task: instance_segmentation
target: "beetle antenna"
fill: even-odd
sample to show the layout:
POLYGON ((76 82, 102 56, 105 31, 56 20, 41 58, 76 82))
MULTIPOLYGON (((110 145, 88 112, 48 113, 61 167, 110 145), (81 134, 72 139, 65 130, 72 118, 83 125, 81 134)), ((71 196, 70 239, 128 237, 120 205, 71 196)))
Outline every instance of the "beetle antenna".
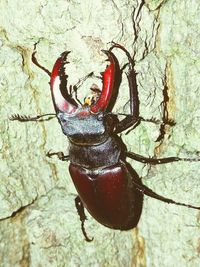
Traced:
POLYGON ((48 113, 50 114, 45 114, 33 116, 32 117, 28 115, 26 115, 14 114, 9 117, 9 120, 13 121, 16 120, 21 122, 34 121, 38 122, 51 120, 52 119, 56 117, 56 114, 52 113, 48 113), (47 116, 49 117, 46 118, 42 118, 46 116, 47 116))
POLYGON ((34 51, 32 54, 32 61, 34 64, 45 72, 46 72, 48 76, 51 76, 51 72, 39 63, 35 55, 36 55, 37 51, 34 51))

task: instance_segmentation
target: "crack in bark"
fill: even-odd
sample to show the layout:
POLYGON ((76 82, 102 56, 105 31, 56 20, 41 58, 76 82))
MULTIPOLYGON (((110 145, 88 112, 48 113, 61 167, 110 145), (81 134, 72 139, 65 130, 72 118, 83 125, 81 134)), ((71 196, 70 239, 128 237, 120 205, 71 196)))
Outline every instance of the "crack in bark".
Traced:
POLYGON ((159 5, 154 9, 150 9, 149 5, 147 5, 150 12, 151 11, 156 11, 160 9, 161 9, 161 7, 169 0, 165 0, 161 1, 159 5))
POLYGON ((37 197, 33 199, 32 202, 29 203, 25 205, 20 207, 16 210, 12 212, 12 214, 6 217, 0 219, 0 222, 6 220, 10 218, 14 218, 20 214, 22 214, 22 212, 35 203, 35 201, 39 198, 37 197))
POLYGON ((145 1, 143 0, 141 0, 140 4, 139 4, 138 8, 136 7, 133 8, 132 17, 133 27, 134 35, 134 39, 133 44, 136 43, 138 36, 138 32, 140 31, 140 27, 139 24, 141 20, 141 16, 139 17, 140 14, 143 6, 145 5, 145 1))
POLYGON ((160 142, 159 146, 163 143, 165 136, 167 128, 167 126, 174 126, 175 124, 174 120, 170 119, 169 116, 169 100, 170 102, 169 95, 169 91, 168 82, 167 71, 168 65, 166 65, 165 70, 165 72, 163 80, 163 86, 164 84, 163 93, 163 100, 160 104, 163 110, 162 115, 162 122, 160 126, 160 133, 157 139, 156 138, 156 142, 160 142))
POLYGON ((111 0, 114 6, 114 8, 118 11, 119 15, 118 21, 120 25, 121 23, 121 35, 120 40, 123 38, 124 34, 124 25, 122 21, 122 16, 120 11, 120 7, 119 9, 118 7, 114 0, 111 0))

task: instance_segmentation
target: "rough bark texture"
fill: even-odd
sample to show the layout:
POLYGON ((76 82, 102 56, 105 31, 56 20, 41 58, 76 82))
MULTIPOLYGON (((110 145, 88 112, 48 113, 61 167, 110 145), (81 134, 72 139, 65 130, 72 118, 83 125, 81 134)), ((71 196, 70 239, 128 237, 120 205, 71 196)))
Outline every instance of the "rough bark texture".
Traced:
MULTIPOLYGON (((134 131, 122 137, 131 151, 149 156, 198 156, 200 149, 200 115, 199 102, 200 80, 199 76, 200 68, 200 34, 200 0, 185 0, 107 1, 103 0, 95 1, 90 0, 80 1, 48 1, 38 0, 25 2, 21 0, 17 1, 1 0, 0 5, 0 69, 1 119, 0 125, 2 138, 0 145, 1 150, 0 209, 0 267, 35 266, 68 266, 93 266, 104 267, 109 266, 154 267, 163 266, 198 267, 200 258, 200 214, 194 210, 165 204, 145 197, 143 213, 137 229, 126 232, 114 231, 101 226, 88 215, 86 227, 89 236, 94 236, 94 241, 90 243, 85 242, 81 232, 79 219, 74 206, 75 190, 68 173, 68 164, 54 159, 49 159, 44 155, 50 150, 67 152, 67 142, 56 119, 43 123, 28 123, 12 122, 7 119, 13 113, 27 114, 31 115, 54 112, 48 85, 48 76, 31 63, 31 54, 36 42, 38 60, 50 70, 59 54, 66 50, 71 50, 69 72, 71 84, 77 82, 79 78, 93 71, 97 74, 105 68, 104 57, 99 50, 109 48, 108 42, 113 40, 122 44, 135 56, 142 116, 148 118, 154 117, 159 119, 163 118, 163 93, 164 87, 170 99, 165 107, 169 118, 175 121, 177 125, 166 127, 166 136, 159 142, 155 142, 159 134, 159 125, 144 122, 134 131)), ((143 179, 144 183, 158 193, 177 200, 199 205, 200 163, 176 163, 159 166, 146 166, 130 161, 143 179)), ((118 103, 114 111, 122 111, 128 97, 127 81, 124 74, 118 103)), ((80 96, 94 81, 89 80, 80 90, 80 96)), ((117 55, 122 63, 126 63, 126 57, 118 51, 117 55)))

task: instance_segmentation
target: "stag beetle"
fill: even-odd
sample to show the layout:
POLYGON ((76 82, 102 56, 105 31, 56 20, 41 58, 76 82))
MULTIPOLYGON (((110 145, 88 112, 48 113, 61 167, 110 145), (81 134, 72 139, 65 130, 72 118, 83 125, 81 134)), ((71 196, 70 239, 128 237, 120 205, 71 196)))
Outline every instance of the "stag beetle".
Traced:
MULTIPOLYGON (((39 64, 35 56, 36 51, 32 54, 32 62, 45 71, 50 77, 50 84, 52 99, 56 114, 49 114, 39 115, 35 117, 14 115, 9 119, 21 121, 39 121, 44 120, 44 116, 56 116, 61 126, 63 133, 68 137, 69 143, 69 155, 65 155, 61 152, 49 152, 46 154, 50 157, 57 155, 59 159, 69 161, 69 171, 77 191, 78 195, 75 200, 76 207, 82 224, 82 231, 87 242, 93 240, 88 237, 84 228, 84 222, 86 218, 84 211, 84 206, 92 216, 100 223, 105 226, 113 229, 128 230, 136 227, 142 211, 143 199, 144 194, 159 200, 165 202, 200 210, 200 207, 178 202, 157 194, 144 185, 136 172, 126 160, 127 157, 143 163, 154 164, 163 164, 178 161, 200 161, 199 158, 192 159, 188 158, 171 157, 159 159, 145 157, 128 151, 118 134, 128 129, 133 129, 138 126, 141 121, 146 120, 139 115, 139 101, 134 58, 130 54, 123 46, 114 43, 109 50, 102 50, 104 54, 108 57, 109 64, 106 69, 102 74, 102 91, 91 98, 86 100, 82 105, 78 98, 71 95, 77 90, 78 85, 68 88, 67 81, 68 76, 65 71, 66 70, 68 51, 64 52, 57 60, 51 73, 39 64), (127 76, 129 88, 130 100, 130 114, 119 120, 118 116, 111 111, 116 101, 122 77, 122 72, 128 66, 127 76), (114 49, 119 49, 123 51, 129 60, 121 69, 118 60, 112 51, 114 49)), ((154 119, 150 119, 146 121, 156 122, 154 119)), ((93 73, 90 73, 86 78, 91 77, 93 73)))

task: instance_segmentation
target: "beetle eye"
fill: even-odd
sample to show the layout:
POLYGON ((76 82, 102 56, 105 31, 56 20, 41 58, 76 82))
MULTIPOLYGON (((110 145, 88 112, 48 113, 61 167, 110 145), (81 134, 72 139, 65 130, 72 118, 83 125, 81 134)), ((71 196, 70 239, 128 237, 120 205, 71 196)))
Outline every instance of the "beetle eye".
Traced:
POLYGON ((97 117, 98 122, 99 121, 102 121, 104 116, 103 117, 103 113, 99 113, 97 117))
POLYGON ((57 115, 58 120, 62 123, 65 123, 69 121, 68 117, 64 114, 66 113, 59 112, 57 115))

